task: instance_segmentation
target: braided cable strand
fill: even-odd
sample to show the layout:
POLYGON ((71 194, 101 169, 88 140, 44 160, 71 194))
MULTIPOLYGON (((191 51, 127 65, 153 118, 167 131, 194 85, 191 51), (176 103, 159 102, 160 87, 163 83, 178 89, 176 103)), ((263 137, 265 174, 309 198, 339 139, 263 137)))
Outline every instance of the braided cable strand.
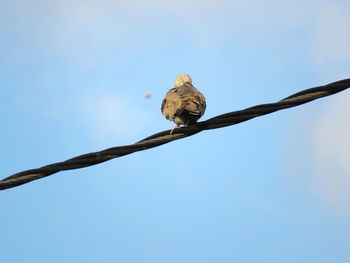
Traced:
POLYGON ((246 109, 223 114, 187 127, 175 129, 172 135, 169 130, 157 133, 142 140, 134 144, 115 147, 96 152, 85 154, 60 162, 44 166, 40 168, 23 171, 10 176, 0 181, 0 190, 11 188, 27 183, 34 180, 40 179, 61 171, 77 169, 94 165, 116 158, 136 152, 146 150, 152 148, 180 139, 191 136, 205 130, 221 128, 237 124, 251 119, 278 111, 307 103, 314 100, 340 92, 350 87, 350 79, 344 79, 327 85, 311 88, 294 94, 274 103, 263 104, 254 106, 246 109))

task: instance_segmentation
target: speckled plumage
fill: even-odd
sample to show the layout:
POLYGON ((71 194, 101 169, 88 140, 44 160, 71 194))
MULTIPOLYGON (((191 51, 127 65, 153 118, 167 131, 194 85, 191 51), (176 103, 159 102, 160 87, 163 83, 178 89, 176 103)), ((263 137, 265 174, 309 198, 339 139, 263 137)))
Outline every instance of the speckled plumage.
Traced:
POLYGON ((161 110, 163 115, 168 119, 175 122, 176 126, 174 129, 182 125, 186 126, 194 123, 204 114, 206 107, 206 103, 205 98, 202 93, 197 90, 192 84, 192 78, 187 74, 181 74, 176 78, 175 83, 175 87, 169 90, 166 94, 161 106, 161 110))

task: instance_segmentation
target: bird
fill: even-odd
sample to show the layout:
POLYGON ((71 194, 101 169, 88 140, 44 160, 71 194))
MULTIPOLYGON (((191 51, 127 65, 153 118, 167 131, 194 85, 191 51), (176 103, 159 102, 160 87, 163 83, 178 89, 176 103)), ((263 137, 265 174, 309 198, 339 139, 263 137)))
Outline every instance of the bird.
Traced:
POLYGON ((195 88, 192 84, 192 80, 190 76, 186 73, 182 73, 176 77, 175 82, 175 87, 171 88, 166 94, 162 102, 161 107, 161 111, 165 118, 169 120, 174 122, 176 126, 171 130, 170 134, 172 134, 175 129, 180 127, 181 125, 186 126, 196 123, 204 114, 206 109, 206 100, 203 94, 195 88))

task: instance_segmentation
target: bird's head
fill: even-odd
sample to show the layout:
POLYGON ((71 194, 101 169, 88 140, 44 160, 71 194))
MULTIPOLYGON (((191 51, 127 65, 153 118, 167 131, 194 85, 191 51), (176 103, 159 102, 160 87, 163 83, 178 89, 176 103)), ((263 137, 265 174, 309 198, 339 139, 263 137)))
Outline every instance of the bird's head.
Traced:
POLYGON ((178 75, 175 80, 175 86, 177 87, 181 86, 185 83, 192 83, 192 79, 191 78, 188 74, 184 73, 183 73, 179 75, 178 75))

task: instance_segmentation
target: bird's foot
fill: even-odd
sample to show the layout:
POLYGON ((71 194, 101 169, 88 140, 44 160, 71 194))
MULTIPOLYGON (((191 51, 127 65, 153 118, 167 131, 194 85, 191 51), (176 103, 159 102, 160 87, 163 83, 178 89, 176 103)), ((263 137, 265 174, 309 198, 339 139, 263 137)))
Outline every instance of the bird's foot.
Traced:
POLYGON ((174 134, 173 133, 175 129, 180 128, 180 125, 176 125, 170 132, 170 134, 174 134))

